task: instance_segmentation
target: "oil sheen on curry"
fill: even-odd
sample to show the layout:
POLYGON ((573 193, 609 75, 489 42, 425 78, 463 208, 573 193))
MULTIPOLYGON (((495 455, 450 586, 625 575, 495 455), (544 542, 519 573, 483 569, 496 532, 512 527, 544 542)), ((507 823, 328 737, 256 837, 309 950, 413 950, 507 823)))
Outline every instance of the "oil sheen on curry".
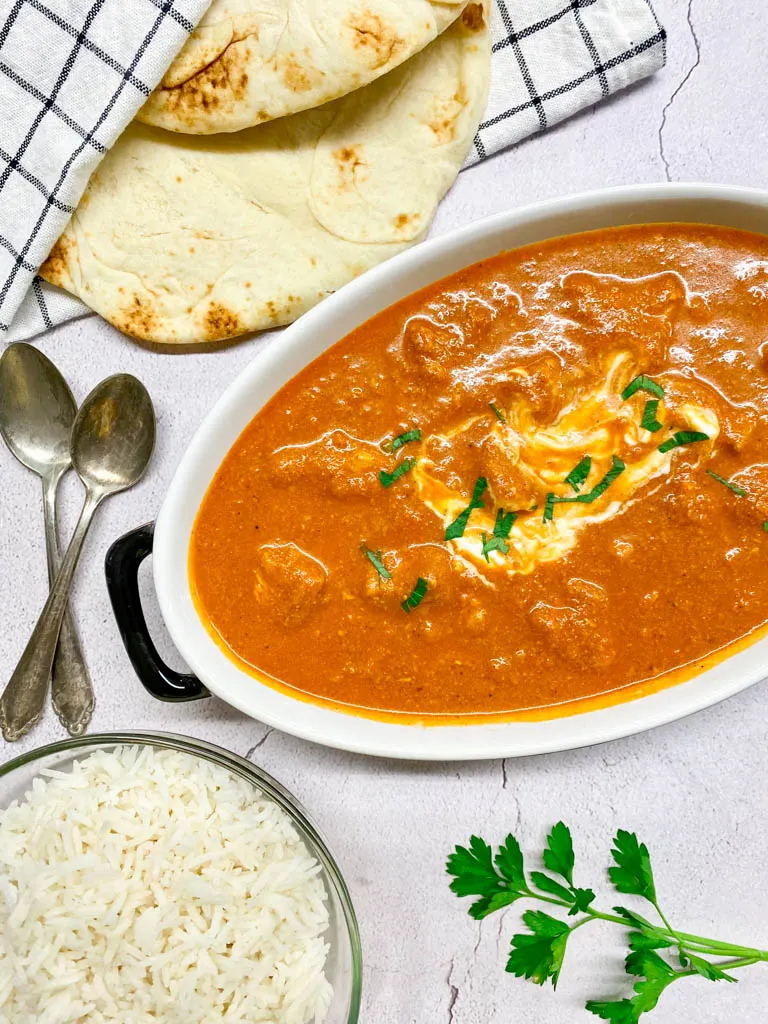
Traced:
POLYGON ((198 512, 190 549, 190 580, 199 612, 213 636, 239 664, 296 694, 376 716, 552 715, 620 700, 688 677, 735 645, 756 639, 768 618, 768 237, 702 225, 661 224, 618 228, 551 240, 487 259, 408 297, 357 328, 290 381, 256 416, 227 455, 198 512))

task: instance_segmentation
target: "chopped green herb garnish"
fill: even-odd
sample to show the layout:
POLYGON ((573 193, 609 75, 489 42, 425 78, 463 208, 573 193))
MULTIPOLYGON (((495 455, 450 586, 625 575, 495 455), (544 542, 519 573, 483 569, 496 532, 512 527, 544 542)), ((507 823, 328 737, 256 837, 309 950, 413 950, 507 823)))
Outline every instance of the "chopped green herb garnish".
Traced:
POLYGON ((675 448, 703 441, 709 440, 709 435, 699 431, 679 431, 657 448, 662 453, 666 453, 675 448))
POLYGON ((623 461, 614 454, 612 457, 612 467, 591 491, 586 494, 580 495, 576 498, 567 500, 583 503, 592 503, 604 493, 608 488, 624 471, 626 467, 623 461))
MULTIPOLYGON (((644 901, 650 918, 624 906, 600 907, 593 889, 578 886, 574 880, 575 858, 571 832, 561 821, 550 831, 540 858, 545 870, 530 870, 518 840, 510 833, 496 851, 479 836, 472 836, 467 847, 457 846, 446 862, 452 891, 459 897, 474 897, 468 913, 477 922, 518 902, 533 902, 537 908, 523 911, 521 931, 513 935, 505 971, 543 986, 548 979, 555 988, 576 931, 597 922, 609 923, 629 931, 625 963, 627 995, 622 999, 589 1000, 585 1008, 597 1017, 612 1024, 638 1024, 645 1013, 654 1010, 663 992, 671 985, 696 976, 713 982, 736 981, 733 971, 768 961, 768 950, 737 945, 672 929, 660 906, 649 851, 634 833, 619 829, 614 839, 608 876, 614 890, 644 901)), ((615 989, 615 965, 607 959, 606 986, 615 989)), ((682 867, 689 867, 690 851, 685 847, 681 862, 682 867)))
POLYGON ((482 537, 483 542, 482 553, 489 562, 489 553, 494 550, 498 550, 503 554, 507 554, 509 550, 509 545, 506 540, 517 517, 517 513, 513 512, 505 513, 503 508, 500 508, 497 513, 493 534, 490 539, 484 531, 482 537))
POLYGON ((489 405, 491 409, 497 418, 501 423, 506 423, 506 419, 504 415, 498 407, 493 403, 495 402, 490 402, 489 405))
POLYGON ((493 534, 495 537, 504 538, 508 537, 517 518, 517 513, 513 512, 505 513, 503 508, 500 508, 497 513, 493 534))
POLYGON ((416 458, 406 458, 390 473, 382 469, 379 474, 379 478, 382 485, 387 489, 398 479, 413 468, 416 463, 416 458))
POLYGON ((588 455, 583 458, 565 478, 565 483, 569 485, 575 492, 579 491, 582 485, 586 480, 591 469, 592 461, 591 457, 588 455))
POLYGON ((360 546, 362 551, 372 564, 376 570, 380 578, 387 580, 391 579, 391 575, 383 564, 381 556, 381 551, 374 551, 368 547, 363 541, 360 546))
POLYGON ((763 522, 763 530, 768 533, 768 520, 767 520, 763 522))
POLYGON ((410 613, 411 610, 417 608, 423 599, 427 591, 427 581, 423 578, 419 577, 414 588, 410 594, 400 605, 406 613, 410 613))
POLYGON ((420 441, 422 437, 422 431, 418 428, 414 428, 403 433, 391 439, 385 440, 381 446, 384 451, 388 453, 395 452, 409 442, 420 441))
POLYGON ((705 472, 726 487, 736 495, 740 497, 745 497, 747 493, 745 489, 732 483, 711 470, 707 469, 705 472))
POLYGON ((664 397, 664 391, 661 386, 646 375, 639 375, 631 381, 622 393, 622 399, 626 400, 633 396, 638 390, 642 390, 654 395, 656 398, 660 399, 664 397))
POLYGON ((655 432, 662 428, 663 424, 658 421, 657 416, 657 412, 659 403, 659 399, 652 399, 647 401, 644 410, 641 423, 641 427, 651 432, 655 432))
POLYGON ((468 523, 471 512, 475 509, 483 507, 483 495, 487 487, 487 480, 483 477, 479 477, 475 484, 472 498, 469 505, 465 508, 447 528, 445 532, 445 540, 451 540, 463 536, 465 530, 468 523))
POLYGON ((544 521, 549 521, 553 519, 555 504, 566 503, 591 503, 598 499, 608 488, 625 470, 625 463, 615 455, 612 458, 612 467, 590 492, 573 497, 560 497, 553 493, 548 494, 544 514, 544 521))

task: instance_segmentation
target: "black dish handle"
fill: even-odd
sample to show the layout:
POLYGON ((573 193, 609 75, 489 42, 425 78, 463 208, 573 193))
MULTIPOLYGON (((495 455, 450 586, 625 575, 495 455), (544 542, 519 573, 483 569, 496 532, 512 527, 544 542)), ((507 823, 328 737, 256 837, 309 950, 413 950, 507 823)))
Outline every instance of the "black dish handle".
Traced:
POLYGON ((154 523, 148 523, 134 530, 115 541, 107 553, 105 561, 106 582, 118 628, 132 664, 142 684, 155 699, 170 702, 180 702, 200 699, 210 696, 209 692, 195 675, 176 672, 163 662, 149 634, 141 602, 138 584, 138 572, 141 564, 153 551, 154 523))

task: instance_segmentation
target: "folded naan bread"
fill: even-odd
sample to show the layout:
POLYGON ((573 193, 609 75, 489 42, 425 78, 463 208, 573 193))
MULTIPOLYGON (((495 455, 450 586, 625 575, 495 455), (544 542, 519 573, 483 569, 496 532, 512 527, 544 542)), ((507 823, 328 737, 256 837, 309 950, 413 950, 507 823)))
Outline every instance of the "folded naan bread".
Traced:
POLYGON ((241 0, 215 0, 144 107, 138 119, 176 132, 202 134, 235 131, 320 105, 372 82, 424 48, 458 17, 468 0, 241 0))
POLYGON ((234 134, 189 137, 134 123, 127 129, 93 175, 83 199, 40 272, 45 279, 70 291, 124 332, 147 341, 178 343, 212 341, 287 323, 358 274, 420 240, 427 230, 437 205, 454 180, 468 152, 485 105, 490 71, 487 7, 472 2, 453 26, 415 57, 367 87, 324 106, 234 134))

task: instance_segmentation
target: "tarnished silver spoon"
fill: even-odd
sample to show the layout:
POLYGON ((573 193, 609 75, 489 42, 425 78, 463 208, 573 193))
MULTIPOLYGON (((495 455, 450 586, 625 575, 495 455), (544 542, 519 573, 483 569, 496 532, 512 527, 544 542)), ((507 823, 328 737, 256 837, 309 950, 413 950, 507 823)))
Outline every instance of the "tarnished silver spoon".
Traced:
POLYGON ((35 723, 42 713, 58 637, 74 573, 93 514, 105 499, 136 484, 144 474, 152 454, 155 438, 155 417, 150 397, 142 384, 131 375, 119 374, 102 382, 88 396, 76 416, 71 435, 72 464, 86 488, 86 499, 75 531, 35 629, 0 700, 0 727, 6 740, 13 741, 24 735, 35 723))
MULTIPOLYGON (((6 348, 0 360, 0 432, 9 449, 21 463, 42 478, 44 523, 49 584, 52 584, 61 561, 56 524, 56 495, 61 478, 71 467, 70 438, 77 407, 68 385, 54 364, 39 350, 25 343, 15 343, 6 348)), ((52 672, 52 701, 59 718, 72 735, 79 735, 86 729, 92 714, 94 702, 93 689, 71 614, 68 607, 62 621, 52 672)))

